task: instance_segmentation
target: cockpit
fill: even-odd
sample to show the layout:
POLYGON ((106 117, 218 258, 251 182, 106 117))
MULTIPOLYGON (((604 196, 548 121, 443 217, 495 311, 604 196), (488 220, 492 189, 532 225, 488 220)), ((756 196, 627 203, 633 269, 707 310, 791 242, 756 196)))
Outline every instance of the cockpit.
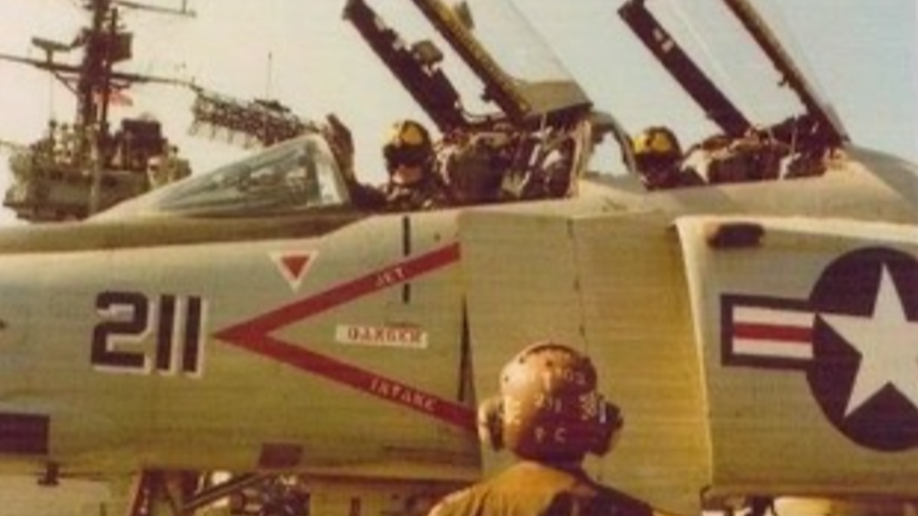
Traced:
POLYGON ((715 133, 687 135, 696 143, 683 148, 678 142, 687 134, 664 116, 666 126, 652 126, 635 135, 633 148, 637 172, 650 190, 690 186, 788 179, 821 175, 843 156, 839 151, 848 141, 847 133, 835 114, 782 43, 790 38, 780 38, 748 0, 725 0, 721 2, 694 2, 688 9, 683 1, 628 0, 619 9, 619 16, 686 95, 678 101, 692 100, 695 113, 704 115, 704 120, 693 126, 711 128, 715 133))
MULTIPOLYGON (((429 117, 440 136, 434 144, 436 173, 452 194, 449 207, 575 196, 578 177, 587 165, 596 131, 590 99, 554 60, 550 52, 537 46, 538 36, 527 31, 485 27, 489 22, 504 21, 514 27, 527 28, 514 10, 502 11, 491 1, 477 3, 475 13, 488 14, 473 21, 471 11, 442 9, 439 1, 419 0, 414 4, 434 34, 413 44, 406 43, 365 0, 348 0, 343 14, 429 117), (512 34, 519 42, 516 55, 497 60, 488 51, 499 44, 486 48, 478 38, 479 34, 512 34), (448 79, 446 64, 459 65, 451 69, 461 80, 448 79), (460 61, 443 62, 446 48, 460 61)), ((299 213, 307 210, 394 211, 367 206, 355 185, 365 180, 354 165, 353 145, 323 126, 257 155, 202 176, 188 179, 126 203, 96 218, 154 215, 217 217, 251 217, 299 213)), ((397 10, 394 17, 403 22, 397 10)))
MULTIPOLYGON (((780 116, 751 117, 741 110, 688 54, 695 54, 661 24, 667 11, 652 12, 643 0, 628 0, 619 11, 623 19, 717 129, 714 135, 684 149, 668 126, 651 127, 641 133, 628 134, 615 119, 596 111, 588 94, 550 58, 550 52, 536 52, 537 44, 482 44, 489 34, 522 36, 520 31, 485 25, 505 21, 512 27, 528 27, 491 0, 475 2, 475 19, 467 3, 464 9, 446 9, 436 0, 414 0, 415 6, 440 39, 423 39, 410 45, 366 0, 348 0, 343 14, 419 105, 441 135, 435 146, 438 174, 455 199, 450 206, 571 197, 577 195, 578 181, 593 165, 599 142, 611 140, 628 172, 638 174, 648 190, 801 177, 823 174, 847 138, 845 131, 745 0, 729 0, 729 11, 746 29, 727 32, 744 36, 766 55, 767 82, 791 102, 774 102, 780 116), (459 91, 467 82, 448 78, 444 49, 449 47, 465 66, 473 94, 459 91), (798 107, 788 118, 787 104, 798 107), (529 66, 514 66, 520 59, 529 66), (490 53, 496 48, 502 60, 490 53)), ((320 210, 368 211, 354 187, 353 145, 342 145, 318 126, 306 134, 200 177, 190 178, 121 205, 97 218, 163 214, 184 216, 241 217, 284 215, 320 210)), ((757 87, 754 101, 745 104, 759 109, 773 104, 757 87)))
POLYGON ((178 215, 223 217, 285 215, 308 210, 342 208, 350 204, 348 191, 334 156, 325 140, 320 135, 308 134, 282 143, 245 159, 219 168, 209 173, 192 177, 122 204, 107 212, 100 214, 97 218, 116 218, 140 215, 178 215))

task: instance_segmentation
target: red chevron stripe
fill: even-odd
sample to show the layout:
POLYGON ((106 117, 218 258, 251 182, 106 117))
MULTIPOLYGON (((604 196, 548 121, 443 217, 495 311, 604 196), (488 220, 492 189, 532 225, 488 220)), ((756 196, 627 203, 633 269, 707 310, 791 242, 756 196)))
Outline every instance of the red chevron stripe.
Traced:
POLYGON ((283 341, 269 335, 278 329, 304 320, 365 296, 405 282, 458 261, 460 257, 458 242, 456 243, 373 272, 311 296, 273 310, 247 321, 216 332, 214 337, 227 343, 372 395, 474 432, 476 428, 474 411, 468 407, 420 390, 398 381, 312 351, 303 346, 283 341))

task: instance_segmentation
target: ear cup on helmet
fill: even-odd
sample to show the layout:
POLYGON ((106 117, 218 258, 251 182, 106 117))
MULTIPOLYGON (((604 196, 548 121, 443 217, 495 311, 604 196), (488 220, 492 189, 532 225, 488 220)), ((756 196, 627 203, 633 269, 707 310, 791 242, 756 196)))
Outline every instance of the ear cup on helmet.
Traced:
POLYGON ((602 456, 609 452, 614 438, 624 424, 624 420, 620 408, 616 405, 610 402, 603 400, 600 405, 600 409, 599 416, 597 420, 598 433, 596 442, 594 442, 588 451, 593 454, 598 456, 602 456))
POLYGON ((484 443, 488 445, 495 451, 499 451, 504 448, 503 431, 503 413, 504 413, 502 396, 494 396, 484 400, 479 406, 477 414, 477 424, 479 439, 484 443))

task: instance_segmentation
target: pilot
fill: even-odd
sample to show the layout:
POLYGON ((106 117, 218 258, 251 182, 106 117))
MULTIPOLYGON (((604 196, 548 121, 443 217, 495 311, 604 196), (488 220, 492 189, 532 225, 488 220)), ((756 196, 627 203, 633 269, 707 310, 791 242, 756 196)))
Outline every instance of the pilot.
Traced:
POLYGON ((447 185, 436 169, 436 156, 429 133, 425 127, 417 121, 407 119, 395 123, 383 147, 383 154, 387 171, 387 182, 377 187, 364 184, 358 181, 353 171, 353 162, 348 156, 353 151, 349 133, 342 133, 336 128, 340 136, 332 136, 333 148, 340 147, 335 153, 344 172, 343 176, 353 202, 360 208, 376 211, 407 211, 426 210, 456 205, 457 201, 447 185))
POLYGON ((582 462, 588 452, 602 456, 608 452, 622 425, 622 419, 618 408, 604 399, 597 391, 597 373, 589 358, 566 345, 545 341, 528 346, 505 365, 500 375, 500 395, 482 402, 478 412, 479 437, 496 450, 507 447, 518 460, 495 476, 447 496, 432 509, 428 516, 459 516, 590 515, 649 516, 655 513, 649 505, 612 488, 596 483, 583 469, 582 462))
POLYGON ((396 211, 425 210, 444 207, 453 204, 451 194, 446 184, 436 171, 435 164, 436 157, 430 135, 426 128, 415 120, 406 119, 395 123, 383 148, 383 153, 389 180, 381 187, 386 201, 386 209, 396 211))
POLYGON ((690 168, 682 168, 682 162, 683 154, 678 139, 672 131, 665 127, 655 126, 646 129, 633 139, 632 144, 636 165, 642 181, 649 190, 654 190, 693 186, 697 186, 705 184, 700 175, 690 168))

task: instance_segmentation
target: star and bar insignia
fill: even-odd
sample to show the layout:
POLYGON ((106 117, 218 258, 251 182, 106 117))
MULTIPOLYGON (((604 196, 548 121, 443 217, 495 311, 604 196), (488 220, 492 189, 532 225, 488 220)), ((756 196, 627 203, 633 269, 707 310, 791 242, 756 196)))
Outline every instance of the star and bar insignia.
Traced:
POLYGON ((825 268, 806 300, 724 293, 721 298, 722 363, 727 366, 796 369, 805 373, 812 393, 825 415, 839 431, 860 445, 882 451, 901 451, 918 446, 918 261, 913 255, 891 248, 871 247, 844 254, 825 268))

